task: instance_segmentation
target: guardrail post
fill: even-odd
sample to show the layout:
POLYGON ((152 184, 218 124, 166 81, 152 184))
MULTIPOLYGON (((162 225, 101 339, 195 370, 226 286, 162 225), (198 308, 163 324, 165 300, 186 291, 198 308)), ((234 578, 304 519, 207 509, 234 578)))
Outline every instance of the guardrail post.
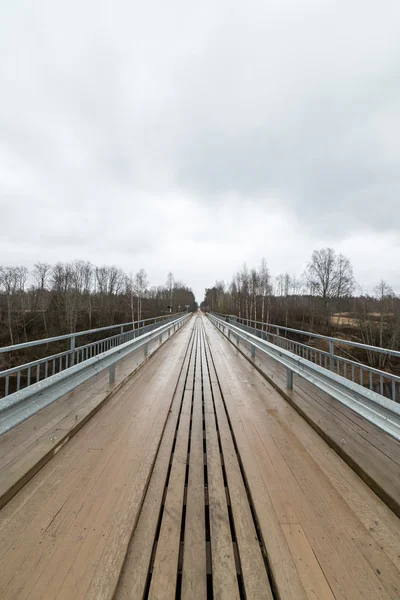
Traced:
POLYGON ((286 381, 287 389, 292 390, 293 390, 293 371, 288 368, 286 368, 286 381))
POLYGON ((256 350, 255 345, 251 345, 251 358, 253 359, 255 358, 256 350))
POLYGON ((144 347, 144 356, 147 357, 149 352, 148 351, 148 343, 146 343, 144 347))
POLYGON ((76 342, 75 336, 71 338, 70 346, 71 356, 70 366, 73 366, 74 364, 75 343, 76 342))
POLYGON ((115 373, 116 369, 115 368, 115 364, 114 364, 109 367, 109 384, 111 385, 115 383, 115 373))
POLYGON ((334 354, 335 356, 334 342, 333 340, 329 340, 329 344, 330 362, 330 370, 333 371, 334 371, 334 354))

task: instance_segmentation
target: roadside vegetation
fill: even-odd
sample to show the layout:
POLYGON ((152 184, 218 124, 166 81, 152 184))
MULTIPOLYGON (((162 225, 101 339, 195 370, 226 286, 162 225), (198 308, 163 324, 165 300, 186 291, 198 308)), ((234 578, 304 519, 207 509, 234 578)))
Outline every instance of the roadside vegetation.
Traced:
MULTIPOLYGON (((304 272, 300 275, 285 273, 273 277, 270 272, 266 260, 262 259, 258 268, 248 268, 246 264, 233 276, 230 282, 218 281, 210 288, 206 289, 204 301, 201 308, 223 313, 235 315, 245 319, 265 322, 326 335, 362 342, 366 344, 400 350, 400 297, 396 295, 390 285, 384 281, 377 282, 372 294, 363 293, 361 288, 354 278, 352 266, 349 259, 329 248, 314 251, 304 272)), ((352 357, 377 368, 400 372, 400 365, 392 361, 389 365, 388 358, 382 354, 353 350, 352 357)), ((297 337, 292 333, 293 340, 297 337)))
MULTIPOLYGON (((192 290, 183 283, 175 279, 172 273, 168 273, 165 284, 161 286, 150 286, 145 269, 141 269, 135 274, 128 274, 114 266, 106 266, 96 267, 90 263, 77 260, 69 263, 58 263, 54 265, 43 263, 37 263, 31 272, 24 267, 12 266, 0 267, 0 346, 12 345, 17 343, 116 324, 146 319, 151 317, 185 310, 186 305, 192 310, 196 307, 192 290)), ((18 354, 0 355, 0 370, 10 367, 16 362, 20 363, 45 356, 48 349, 43 345, 18 354)), ((57 350, 52 344, 51 352, 57 350)))

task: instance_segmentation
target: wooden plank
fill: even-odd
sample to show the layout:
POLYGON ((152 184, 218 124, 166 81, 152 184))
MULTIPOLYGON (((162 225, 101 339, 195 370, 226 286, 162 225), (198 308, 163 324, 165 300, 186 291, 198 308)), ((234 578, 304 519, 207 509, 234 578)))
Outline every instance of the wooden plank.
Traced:
POLYGON ((336 598, 346 598, 347 600, 358 599, 362 597, 359 593, 347 566, 335 547, 326 528, 324 520, 319 519, 309 498, 305 495, 304 490, 297 480, 296 475, 281 453, 281 445, 277 446, 270 435, 270 429, 260 424, 255 424, 261 442, 274 465, 289 496, 296 499, 295 509, 304 530, 327 580, 336 598))
POLYGON ((143 597, 148 574, 155 535, 170 461, 170 456, 176 428, 177 413, 171 412, 165 430, 149 486, 137 526, 130 544, 115 598, 121 600, 143 597))
MULTIPOLYGON (((126 428, 119 431, 121 437, 117 436, 106 446, 102 444, 102 451, 91 453, 91 469, 73 473, 76 477, 64 479, 63 484, 57 491, 54 500, 51 496, 38 514, 26 528, 24 534, 24 545, 11 555, 6 564, 10 566, 18 560, 24 570, 12 579, 9 591, 11 597, 11 589, 29 588, 31 596, 34 596, 34 587, 46 584, 48 590, 56 595, 55 586, 60 585, 59 578, 64 578, 79 546, 79 541, 83 541, 89 526, 88 516, 97 508, 104 495, 90 493, 94 485, 104 477, 104 481, 110 482, 115 465, 112 459, 117 453, 120 462, 123 458, 121 454, 121 441, 129 430, 129 422, 127 421, 126 428), (68 529, 68 520, 74 518, 74 530, 78 532, 76 536, 64 536, 68 529), (100 454, 102 461, 92 462, 100 454), (74 502, 68 502, 72 497, 74 502)), ((86 458, 87 452, 82 457, 86 458)))
MULTIPOLYGON (((149 446, 138 461, 139 466, 135 475, 135 481, 133 493, 129 498, 125 510, 121 511, 122 515, 118 522, 118 526, 113 527, 109 538, 104 546, 104 550, 102 558, 102 568, 98 570, 98 576, 93 578, 85 598, 96 600, 102 598, 108 598, 113 597, 121 568, 133 530, 136 525, 139 513, 144 497, 143 489, 147 487, 157 451, 159 450, 160 438, 163 432, 165 423, 165 413, 161 412, 156 418, 155 427, 148 436, 149 446), (114 584, 110 583, 110 572, 115 574, 114 584), (136 520, 131 519, 136 513, 136 520)), ((177 380, 174 376, 166 383, 164 378, 160 377, 160 389, 162 393, 156 393, 162 404, 165 397, 172 399, 177 388, 177 380)), ((179 359, 176 365, 178 377, 181 367, 179 359)), ((105 520, 101 517, 99 521, 99 525, 105 520)))
MULTIPOLYGON (((206 323, 210 341, 212 347, 220 381, 241 458, 252 497, 274 581, 279 592, 283 598, 293 600, 306 599, 306 595, 285 537, 277 517, 271 500, 269 496, 269 490, 263 482, 263 478, 259 470, 259 463, 256 452, 250 445, 249 440, 253 438, 246 435, 231 393, 232 376, 232 367, 228 371, 221 359, 219 342, 223 339, 215 335, 210 325, 206 323)), ((242 393, 242 398, 246 395, 242 393)))
MULTIPOLYGON (((88 476, 89 472, 93 472, 93 467, 98 451, 106 445, 108 453, 112 451, 118 442, 117 436, 113 436, 120 423, 120 413, 126 409, 123 402, 116 403, 116 398, 108 405, 114 409, 112 421, 108 420, 106 427, 102 418, 97 425, 97 431, 93 426, 94 420, 89 422, 84 434, 74 439, 70 446, 66 446, 40 473, 35 484, 29 484, 0 512, 7 515, 0 534, 0 555, 3 555, 17 538, 22 536, 26 538, 28 529, 43 516, 45 520, 42 526, 46 528, 52 518, 52 513, 58 512, 70 494, 78 485, 79 478, 88 476), (19 496, 28 494, 29 503, 19 503, 19 496), (56 464, 56 468, 52 470, 53 462, 56 464), (13 505, 17 505, 15 511, 13 505)), ((134 404, 132 412, 136 414, 134 410, 134 404)), ((25 545, 27 552, 29 547, 25 545)))
MULTIPOLYGON (((190 362, 192 358, 192 352, 194 347, 195 337, 194 327, 192 327, 190 341, 185 354, 181 372, 176 390, 176 394, 182 399, 185 390, 185 386, 187 379, 190 362)), ((179 413, 181 409, 181 403, 176 403, 174 402, 171 407, 171 411, 179 413)))
POLYGON ((332 592, 302 528, 299 524, 289 524, 282 524, 283 530, 301 579, 304 583, 305 590, 308 598, 317 600, 335 600, 332 592))
POLYGON ((195 382, 190 447, 190 454, 189 475, 187 491, 186 513, 184 543, 182 577, 182 598, 188 600, 194 597, 199 600, 207 598, 206 546, 205 531, 204 469, 203 433, 201 370, 200 336, 197 334, 196 353, 195 382))
POLYGON ((342 424, 345 431, 349 431, 351 436, 354 435, 358 438, 363 438, 367 444, 383 454, 381 460, 386 460, 387 464, 391 464, 394 461, 400 467, 400 443, 391 436, 382 431, 377 427, 347 407, 314 386, 311 383, 300 377, 296 377, 294 386, 296 394, 288 392, 286 388, 286 376, 284 367, 275 361, 264 356, 259 359, 260 365, 265 371, 267 375, 273 374, 274 382, 278 384, 280 389, 291 397, 298 395, 302 398, 311 398, 316 409, 320 407, 323 414, 327 411, 337 423, 342 424))
POLYGON ((266 452, 263 452, 263 447, 259 440, 256 430, 254 430, 254 437, 252 447, 255 455, 259 456, 258 466, 266 487, 278 520, 280 524, 299 524, 299 519, 294 507, 294 498, 290 499, 280 478, 270 458, 266 452))
MULTIPOLYGON (((307 433, 300 428, 297 433, 305 447, 311 452, 318 453, 319 463, 324 472, 332 484, 345 501, 358 521, 364 528, 372 536, 394 564, 400 571, 400 556, 398 550, 400 542, 400 521, 370 490, 362 480, 348 468, 346 463, 330 448, 326 448, 326 445, 313 429, 309 429, 307 433)), ((354 520, 346 519, 345 525, 352 537, 359 536, 359 526, 354 527, 354 520)))
MULTIPOLYGON (((385 525, 386 515, 382 515, 382 508, 388 510, 374 494, 369 493, 369 506, 358 493, 367 487, 347 466, 299 416, 295 414, 295 419, 291 424, 289 434, 295 425, 296 437, 312 457, 318 456, 318 465, 329 482, 329 486, 324 484, 333 513, 335 506, 340 506, 340 518, 334 521, 340 521, 340 525, 354 541, 388 592, 395 593, 393 582, 400 577, 400 558, 399 554, 400 532, 400 523, 391 512, 392 519, 385 525), (351 474, 351 484, 341 474, 351 474), (358 544, 358 538, 365 540, 365 544, 358 544)), ((307 465, 307 469, 313 472, 314 469, 307 465)), ((331 524, 332 530, 335 525, 331 524)))
MULTIPOLYGON (((118 417, 121 411, 126 410, 125 402, 130 402, 130 415, 138 408, 135 403, 141 396, 131 397, 133 386, 139 395, 143 388, 143 378, 139 373, 123 386, 119 395, 115 397, 102 407, 100 420, 90 420, 85 426, 85 435, 79 437, 79 445, 81 449, 81 454, 76 456, 76 442, 75 438, 57 454, 52 459, 44 468, 37 477, 36 486, 26 485, 0 512, 0 533, 12 521, 13 529, 13 535, 18 535, 31 519, 32 515, 37 514, 43 503, 47 494, 51 493, 64 482, 65 474, 72 475, 79 469, 83 469, 84 461, 89 461, 94 456, 93 451, 101 449, 104 436, 114 434, 118 424, 118 417), (19 522, 19 529, 15 527, 19 522), (52 486, 47 486, 50 481, 52 486), (19 519, 19 514, 24 515, 19 519)), ((159 363, 156 356, 151 368, 157 368, 159 363)), ((0 557, 4 548, 4 540, 3 538, 0 551, 0 557)), ((116 437, 108 439, 115 441, 116 437)))
MULTIPOLYGON (((152 413, 155 417, 154 423, 149 432, 142 452, 138 451, 132 464, 128 463, 125 470, 126 476, 121 472, 121 490, 115 489, 115 492, 125 491, 117 496, 117 503, 111 492, 108 497, 109 505, 104 504, 96 519, 95 527, 89 534, 87 544, 76 557, 75 562, 77 574, 71 574, 71 585, 67 577, 63 585, 68 587, 71 600, 79 593, 89 600, 99 600, 113 597, 130 538, 137 520, 166 421, 181 367, 181 352, 178 345, 178 359, 168 378, 164 377, 168 365, 163 372, 157 373, 156 386, 154 394, 156 399, 152 413), (80 578, 81 565, 96 560, 91 546, 99 558, 94 574, 91 566, 85 570, 80 578), (111 528, 108 537, 100 535, 105 523, 111 528), (114 519, 110 510, 113 505, 118 518, 114 519), (81 561, 82 556, 86 559, 81 561)), ((141 432, 153 420, 149 412, 142 424, 138 423, 141 432)))
POLYGON ((89 488, 83 485, 59 525, 55 528, 58 540, 52 557, 47 549, 48 560, 40 579, 29 594, 31 598, 41 598, 45 591, 55 597, 59 588, 63 588, 65 597, 92 597, 91 592, 88 588, 91 580, 96 588, 94 597, 99 598, 109 597, 111 592, 110 588, 116 583, 124 549, 124 540, 129 539, 135 520, 163 427, 168 409, 167 405, 161 410, 159 395, 155 393, 152 399, 148 397, 148 405, 143 407, 143 418, 138 418, 133 422, 127 437, 128 445, 122 438, 107 467, 99 476, 93 478, 89 488), (68 536, 64 539, 65 533, 74 529, 81 532, 80 543, 76 544, 74 537, 68 536), (93 575, 101 563, 101 574, 93 575), (102 551, 107 547, 107 555, 102 551))
MULTIPOLYGON (((295 388, 308 396, 313 397, 315 401, 319 403, 330 411, 339 419, 351 427, 361 435, 365 437, 370 444, 375 446, 398 464, 400 463, 400 444, 394 438, 367 421, 365 419, 320 390, 304 379, 295 375, 295 388)), ((276 361, 268 357, 261 353, 258 353, 255 362, 256 366, 262 370, 272 382, 272 384, 282 390, 285 394, 288 393, 286 387, 286 376, 285 367, 276 361)), ((250 344, 244 342, 241 347, 248 359, 250 352, 250 344)))
POLYGON ((181 411, 168 487, 157 545, 149 594, 149 599, 159 600, 168 599, 175 596, 177 581, 179 552, 180 548, 181 526, 184 498, 184 494, 190 425, 192 407, 195 353, 197 338, 197 332, 195 327, 194 344, 192 348, 181 411))
POLYGON ((371 488, 400 517, 400 467, 362 436, 347 424, 341 421, 323 407, 317 404, 310 398, 303 397, 302 394, 296 393, 295 403, 302 416, 306 416, 307 420, 317 431, 371 488))
MULTIPOLYGON (((287 390, 284 368, 275 361, 264 356, 257 356, 256 365, 271 383, 291 404, 324 439, 398 516, 400 516, 400 468, 398 463, 400 455, 400 444, 371 424, 359 426, 364 420, 355 415, 352 419, 345 417, 345 407, 341 410, 335 400, 329 399, 330 406, 324 405, 322 399, 327 396, 315 389, 311 391, 314 386, 296 376, 293 391, 287 390), (331 409, 336 404, 336 412, 331 409)), ((242 350, 248 359, 249 350, 242 344, 242 350)), ((353 412, 347 409, 347 415, 353 412)))
POLYGON ((195 365, 195 356, 197 344, 198 333, 198 329, 195 325, 194 333, 195 337, 194 344, 192 351, 192 358, 191 358, 186 382, 185 387, 186 390, 193 390, 194 388, 195 365))
MULTIPOLYGON (((258 431, 264 447, 268 449, 269 457, 286 488, 287 496, 297 500, 294 508, 306 533, 330 586, 337 597, 350 599, 361 598, 353 579, 329 535, 328 531, 322 524, 308 498, 304 496, 304 488, 297 483, 297 472, 292 465, 284 463, 294 457, 289 451, 282 456, 282 445, 285 443, 283 439, 270 443, 270 436, 278 425, 274 419, 275 409, 265 411, 265 402, 269 402, 269 396, 262 399, 257 394, 257 380, 261 377, 251 370, 250 364, 239 361, 228 351, 221 361, 229 356, 229 368, 231 375, 235 377, 235 381, 230 385, 237 385, 243 396, 246 388, 245 406, 239 409, 243 425, 247 433, 247 438, 253 447, 255 438, 254 434, 253 423, 258 431), (246 384, 249 377, 248 370, 253 378, 251 388, 246 384), (289 466, 292 478, 285 478, 289 466), (264 402, 264 410, 260 409, 264 402)), ((272 554, 276 555, 276 550, 269 540, 266 542, 268 555, 271 555, 271 565, 275 576, 279 575, 277 564, 274 570, 272 559, 272 554)), ((258 449, 256 455, 259 468, 264 463, 263 452, 258 449)), ((272 408, 277 401, 285 402, 276 395, 271 402, 272 408)), ((280 583, 276 585, 281 592, 285 582, 282 577, 280 583)), ((251 465, 249 460, 246 464, 246 474, 250 473, 251 465)), ((291 588, 293 578, 289 576, 286 580, 291 588)), ((243 436, 238 427, 237 439, 243 436)), ((260 385, 261 390, 265 389, 265 385, 260 385)), ((308 583, 302 581, 303 587, 308 583)), ((297 595, 292 593, 294 599, 297 595)))
MULTIPOLYGON (((140 365, 146 360, 142 352, 137 352, 132 356, 127 358, 117 369, 115 386, 110 390, 108 383, 108 375, 102 373, 91 382, 87 382, 72 392, 25 421, 13 430, 0 437, 0 508, 8 502, 93 416, 112 397, 120 390, 127 378, 133 376, 140 365), (13 433, 17 434, 13 442, 13 433)), ((158 346, 150 349, 150 354, 157 350, 158 346)))
POLYGON ((210 513, 210 529, 212 564, 212 576, 214 597, 223 600, 234 600, 240 598, 237 578, 234 554, 224 482, 222 470, 220 453, 214 413, 206 413, 205 417, 206 429, 208 477, 208 486, 210 513))
MULTIPOLYGON (((392 533, 399 532, 399 526, 400 522, 387 506, 380 501, 361 480, 336 453, 318 434, 315 427, 297 430, 297 434, 307 431, 306 438, 312 435, 313 443, 318 445, 319 450, 310 450, 314 455, 318 454, 321 460, 329 454, 329 462, 325 461, 325 470, 329 468, 329 475, 333 479, 336 486, 347 499, 346 501, 361 511, 361 517, 364 518, 367 512, 369 522, 374 524, 373 531, 377 528, 376 522, 378 517, 379 525, 383 521, 392 533), (349 487, 349 483, 357 489, 357 494, 349 487), (332 470, 332 462, 335 465, 332 470)), ((281 401, 277 395, 273 404, 274 408, 283 414, 286 419, 291 419, 292 427, 296 427, 299 422, 305 423, 298 412, 291 411, 291 405, 281 401), (298 417, 294 424, 293 417, 298 417)), ((268 400, 272 397, 272 388, 266 379, 253 378, 252 384, 259 388, 259 393, 263 395, 267 394, 268 400)), ((255 374, 249 362, 242 361, 241 368, 250 376, 255 374)), ((234 354, 236 351, 231 345, 227 344, 222 336, 217 337, 219 348, 223 348, 222 341, 234 354)), ((390 542, 391 552, 391 559, 395 558, 396 552, 392 542, 390 542)))
POLYGON ((168 600, 175 597, 177 577, 183 504, 186 468, 190 421, 190 414, 182 413, 180 420, 167 494, 155 559, 149 594, 149 598, 155 600, 168 600))
MULTIPOLYGON (((293 449, 290 459, 285 456, 286 460, 291 462, 292 471, 295 465, 296 477, 320 520, 324 519, 325 527, 336 550, 344 560, 347 566, 352 566, 351 573, 355 582, 363 597, 372 593, 374 598, 388 598, 387 592, 383 589, 375 570, 370 568, 370 566, 351 539, 349 529, 354 530, 361 535, 368 536, 361 522, 357 519, 341 496, 326 477, 312 456, 306 451, 292 431, 282 423, 280 427, 275 426, 273 436, 277 430, 282 431, 288 444, 282 445, 282 438, 280 444, 284 454, 289 446, 293 449)), ((391 561, 381 552, 382 562, 386 562, 389 570, 391 561)), ((377 545, 374 539, 370 539, 370 546, 377 545)), ((381 580, 386 588, 384 574, 381 580)))
POLYGON ((287 415, 291 410, 290 431, 296 431, 296 436, 312 457, 318 457, 318 464, 334 489, 329 489, 329 497, 337 497, 337 493, 343 501, 341 507, 340 524, 358 545, 357 538, 368 539, 368 543, 360 547, 362 553, 377 574, 379 578, 388 591, 393 589, 393 581, 399 576, 400 562, 399 548, 400 540, 400 522, 390 510, 376 497, 359 477, 349 469, 347 465, 318 435, 315 430, 307 425, 297 412, 280 403, 277 413, 280 417, 280 421, 288 422, 287 415), (369 552, 365 553, 366 548, 369 552))
POLYGON ((204 332, 204 326, 201 329, 201 360, 203 375, 203 386, 204 408, 204 413, 214 413, 214 407, 211 388, 209 369, 208 367, 205 346, 207 344, 204 332))
MULTIPOLYGON (((364 557, 373 571, 390 596, 391 600, 397 600, 400 596, 400 579, 399 568, 392 561, 388 561, 384 552, 381 551, 385 548, 376 543, 371 543, 371 539, 369 535, 362 538, 356 538, 352 537, 353 542, 364 557)), ((398 554, 396 558, 400 558, 398 554)))
POLYGON ((4 466, 21 454, 26 452, 30 447, 33 444, 49 431, 60 421, 72 412, 78 409, 81 404, 85 401, 87 392, 96 390, 98 382, 93 381, 91 386, 87 383, 78 390, 82 392, 86 387, 85 394, 72 392, 33 415, 28 419, 0 436, 0 473, 4 466))
POLYGON ((134 534, 130 542, 122 573, 115 596, 116 600, 129 600, 133 598, 142 598, 144 594, 149 570, 154 541, 161 508, 168 470, 170 464, 172 447, 175 435, 178 417, 182 403, 182 399, 193 342, 192 336, 185 358, 169 416, 144 502, 134 534))
POLYGON ((374 446, 391 460, 400 465, 400 445, 397 440, 368 421, 358 414, 328 395, 324 393, 310 383, 303 379, 299 378, 299 386, 303 393, 311 397, 339 419, 368 441, 368 443, 374 446))
MULTIPOLYGON (((0 571, 8 576, 0 582, 5 586, 3 597, 11 597, 15 594, 22 598, 28 593, 30 598, 56 597, 58 592, 63 597, 88 598, 88 586, 92 580, 96 589, 95 598, 111 598, 140 505, 140 489, 143 496, 151 463, 151 453, 155 453, 169 409, 168 393, 171 400, 181 365, 181 342, 173 337, 168 348, 160 351, 159 359, 144 366, 147 375, 157 373, 157 378, 150 376, 143 380, 143 386, 130 393, 125 393, 130 389, 127 385, 121 397, 116 397, 85 426, 85 434, 79 434, 53 459, 58 466, 55 470, 51 468, 52 461, 24 488, 30 501, 21 506, 0 534, 1 539, 13 544, 0 562, 0 571), (36 501, 36 489, 39 497, 36 501)), ((19 503, 16 496, 6 508, 19 503)))
POLYGON ((215 407, 218 424, 231 504, 243 578, 247 598, 272 600, 272 594, 262 554, 248 501, 246 489, 244 484, 230 430, 229 424, 221 401, 219 388, 213 382, 212 387, 215 401, 215 407))
MULTIPOLYGON (((234 355, 235 349, 230 354, 230 346, 224 343, 224 351, 228 352, 231 362, 228 370, 223 361, 220 349, 224 338, 215 334, 210 324, 206 324, 210 342, 212 346, 215 361, 224 395, 227 408, 234 431, 235 437, 259 524, 262 534, 274 582, 279 594, 283 598, 293 600, 306 599, 306 594, 294 561, 282 529, 277 518, 269 493, 269 488, 264 483, 262 475, 259 469, 264 462, 256 445, 254 448, 254 431, 246 434, 245 427, 238 413, 239 405, 235 407, 235 401, 231 393, 235 388, 232 378, 234 368, 238 369, 237 359, 234 355)), ((240 397, 246 401, 250 389, 247 384, 246 390, 241 390, 240 397)), ((249 400, 250 415, 254 408, 254 403, 249 400)), ((257 421, 260 415, 257 410, 256 415, 257 421)), ((247 372, 244 380, 248 381, 247 372)), ((249 421, 245 421, 246 428, 249 421)), ((291 494, 289 498, 295 498, 291 494)))
MULTIPOLYGON (((258 456, 256 447, 249 442, 249 438, 242 423, 233 421, 235 436, 253 503, 266 551, 274 583, 280 594, 286 600, 306 600, 306 594, 294 560, 279 522, 272 499, 269 494, 269 484, 264 483, 261 464, 263 459, 258 456)), ((227 394, 226 399, 229 411, 229 398, 227 394)), ((296 504, 293 509, 297 511, 296 504)))
MULTIPOLYGON (((388 434, 382 431, 374 425, 344 405, 320 390, 304 379, 296 376, 295 387, 304 394, 311 397, 339 419, 365 438, 370 444, 375 446, 390 459, 400 465, 400 443, 388 434)), ((277 362, 265 356, 262 355, 256 359, 259 367, 260 366, 266 371, 267 375, 273 375, 275 382, 286 392, 286 377, 285 368, 277 362)))
MULTIPOLYGON (((317 509, 317 499, 322 502, 322 489, 329 502, 332 495, 325 481, 320 481, 318 485, 312 486, 311 481, 301 480, 301 488, 308 498, 310 503, 308 515, 308 526, 307 537, 312 531, 314 536, 318 529, 317 520, 312 521, 313 510, 315 515, 325 526, 325 532, 320 531, 314 541, 314 547, 320 562, 327 574, 331 587, 333 586, 336 594, 349 594, 345 597, 352 598, 357 593, 356 589, 349 593, 351 584, 345 568, 352 563, 351 559, 357 552, 351 550, 345 543, 350 541, 348 537, 344 532, 339 541, 334 535, 333 527, 337 528, 343 517, 342 506, 338 505, 317 509), (339 556, 343 558, 342 567, 339 566, 339 556), (330 515, 334 516, 334 523, 330 524, 330 515), (333 559, 336 554, 336 564, 333 559), (325 539, 324 545, 320 542, 325 539)), ((272 424, 267 427, 275 442, 275 453, 277 447, 284 452, 284 457, 297 480, 305 477, 305 473, 310 473, 310 463, 306 463, 308 468, 304 469, 297 459, 301 453, 301 447, 296 444, 291 451, 283 438, 277 438, 278 432, 280 431, 275 412, 267 410, 263 420, 272 424)), ((364 572, 364 578, 368 586, 377 597, 385 597, 385 593, 380 590, 372 572, 367 569, 364 572)), ((365 563, 359 555, 356 560, 360 570, 365 569, 365 563)), ((301 494, 293 489, 291 493, 291 497, 301 500, 301 494)), ((362 582, 358 577, 357 582, 360 590, 364 594, 366 590, 362 582)), ((285 430, 294 437, 293 423, 285 430)), ((350 572, 355 579, 357 570, 353 567, 350 572)), ((262 437, 264 444, 267 437, 266 432, 263 430, 262 437)), ((304 519, 304 513, 300 510, 300 514, 304 519)), ((278 471, 282 473, 281 466, 278 471)), ((255 404, 255 399, 251 402, 255 404)), ((261 424, 257 424, 258 429, 261 424)))
POLYGON ((46 434, 35 440, 31 447, 24 452, 19 454, 10 462, 3 467, 0 472, 1 477, 0 488, 0 508, 4 506, 65 444, 82 428, 111 397, 115 393, 102 392, 81 404, 78 409, 67 415, 62 421, 58 421, 46 434))

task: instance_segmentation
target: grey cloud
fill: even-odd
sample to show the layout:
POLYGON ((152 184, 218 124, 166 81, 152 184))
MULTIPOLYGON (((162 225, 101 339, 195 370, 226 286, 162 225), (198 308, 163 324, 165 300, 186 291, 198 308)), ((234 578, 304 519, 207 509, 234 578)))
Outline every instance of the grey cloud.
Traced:
MULTIPOLYGON (((290 209, 296 211, 298 219, 308 226, 322 225, 339 237, 346 233, 348 227, 360 229, 367 228, 390 230, 397 227, 396 220, 400 218, 400 155, 385 157, 384 143, 374 126, 375 113, 385 110, 385 97, 381 106, 375 106, 377 81, 371 81, 369 88, 363 90, 364 95, 349 100, 351 107, 347 112, 342 102, 330 98, 312 102, 294 115, 287 113, 286 118, 266 125, 262 120, 258 126, 240 131, 209 129, 195 131, 193 137, 185 141, 179 161, 180 167, 178 181, 188 190, 207 195, 214 199, 229 192, 239 193, 243 197, 258 197, 261 202, 273 202, 276 197, 290 209), (327 214, 331 220, 326 223, 327 214)), ((400 107, 400 88, 396 86, 394 92, 398 94, 400 107)), ((396 139, 398 131, 392 130, 391 135, 396 139)))

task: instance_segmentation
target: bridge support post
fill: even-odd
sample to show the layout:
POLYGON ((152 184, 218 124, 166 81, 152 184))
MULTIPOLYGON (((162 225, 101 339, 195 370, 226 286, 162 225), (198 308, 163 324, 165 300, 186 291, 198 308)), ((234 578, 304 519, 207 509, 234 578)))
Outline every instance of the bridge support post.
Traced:
POLYGON ((330 362, 330 370, 333 371, 334 371, 334 357, 335 353, 334 342, 333 340, 329 340, 329 344, 330 362))
POLYGON ((109 384, 111 385, 115 383, 115 370, 116 372, 115 364, 114 364, 109 367, 109 384))
POLYGON ((76 338, 74 337, 72 337, 70 343, 70 349, 71 353, 70 360, 70 366, 72 366, 74 365, 75 355, 74 357, 75 351, 75 346, 76 338))
POLYGON ((292 390, 293 390, 293 371, 288 368, 286 368, 286 381, 287 389, 292 390))

